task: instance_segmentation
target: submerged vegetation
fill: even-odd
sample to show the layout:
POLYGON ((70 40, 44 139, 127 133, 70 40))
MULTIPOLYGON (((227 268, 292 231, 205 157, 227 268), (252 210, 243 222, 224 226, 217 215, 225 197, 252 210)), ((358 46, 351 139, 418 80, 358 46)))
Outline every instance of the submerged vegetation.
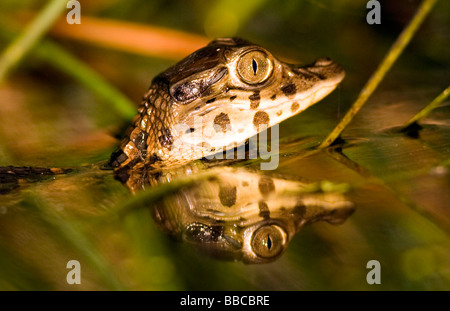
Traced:
MULTIPOLYGON (((383 3, 381 25, 367 25, 365 18, 367 11, 364 1, 280 1, 257 0, 247 1, 221 0, 207 4, 203 1, 82 1, 81 24, 66 24, 67 1, 51 0, 44 6, 38 1, 1 1, 0 12, 0 166, 69 167, 72 172, 37 181, 19 180, 17 189, 1 188, 0 205, 0 289, 11 290, 133 289, 156 290, 212 289, 221 290, 263 289, 269 290, 329 289, 404 290, 450 289, 450 211, 449 203, 450 113, 448 106, 450 62, 447 40, 450 29, 449 2, 432 0, 383 3), (156 227, 148 210, 151 203, 207 177, 207 174, 152 188, 134 196, 102 166, 116 146, 124 127, 134 115, 137 105, 153 77, 173 63, 206 44, 212 37, 239 36, 269 47, 280 58, 307 63, 322 55, 336 59, 347 71, 346 79, 334 94, 280 126, 280 165, 275 174, 318 182, 326 180, 352 188, 351 199, 358 210, 344 224, 337 226, 320 223, 303 228, 281 259, 263 266, 250 266, 207 258, 184 245, 173 241, 156 227), (66 263, 73 259, 80 261, 83 277, 81 285, 68 285, 66 263), (380 286, 366 283, 367 262, 373 259, 380 261, 382 273, 380 286)), ((250 161, 238 164, 251 167, 254 163, 250 161)))

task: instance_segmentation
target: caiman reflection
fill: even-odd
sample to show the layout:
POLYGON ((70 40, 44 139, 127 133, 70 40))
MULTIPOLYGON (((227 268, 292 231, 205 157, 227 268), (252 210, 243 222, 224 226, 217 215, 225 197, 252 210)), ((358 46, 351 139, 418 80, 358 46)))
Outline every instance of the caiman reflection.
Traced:
MULTIPOLYGON (((202 181, 171 196, 166 198, 151 208, 155 221, 165 232, 178 239, 190 244, 219 259, 242 261, 246 263, 266 263, 276 259, 284 252, 292 238, 304 225, 318 221, 326 221, 333 224, 341 223, 354 212, 353 204, 346 199, 342 191, 323 190, 322 183, 310 183, 270 177, 240 168, 224 167, 215 167, 212 173, 214 177, 202 181)), ((142 181, 152 179, 147 176, 138 179, 142 181)), ((148 185, 139 184, 139 189, 145 189, 148 185)))

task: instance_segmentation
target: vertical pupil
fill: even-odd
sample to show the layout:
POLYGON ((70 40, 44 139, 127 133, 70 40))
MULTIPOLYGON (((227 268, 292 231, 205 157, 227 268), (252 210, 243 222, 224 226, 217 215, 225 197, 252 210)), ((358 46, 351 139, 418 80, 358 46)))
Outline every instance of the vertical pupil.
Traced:
POLYGON ((255 76, 257 72, 257 63, 254 58, 253 60, 252 58, 252 67, 254 74, 255 76))
POLYGON ((269 252, 272 246, 272 241, 270 236, 268 233, 267 240, 267 245, 269 252))

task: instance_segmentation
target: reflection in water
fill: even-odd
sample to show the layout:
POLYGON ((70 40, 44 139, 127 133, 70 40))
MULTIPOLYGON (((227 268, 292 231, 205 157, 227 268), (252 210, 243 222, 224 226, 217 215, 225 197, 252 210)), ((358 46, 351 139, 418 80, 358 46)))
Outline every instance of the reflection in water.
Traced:
MULTIPOLYGON (((172 236, 196 247, 217 258, 231 260, 241 260, 246 263, 265 263, 275 260, 283 253, 293 236, 306 224, 318 221, 326 221, 333 224, 341 223, 354 212, 354 206, 344 197, 345 187, 328 183, 310 183, 271 177, 242 168, 222 167, 211 168, 214 177, 200 181, 193 186, 182 189, 172 196, 166 197, 152 209, 152 214, 159 227, 172 236)), ((194 174, 200 168, 193 166, 188 166, 177 172, 159 172, 157 176, 142 169, 133 173, 127 184, 134 193, 158 182, 170 182, 180 173, 194 174)))

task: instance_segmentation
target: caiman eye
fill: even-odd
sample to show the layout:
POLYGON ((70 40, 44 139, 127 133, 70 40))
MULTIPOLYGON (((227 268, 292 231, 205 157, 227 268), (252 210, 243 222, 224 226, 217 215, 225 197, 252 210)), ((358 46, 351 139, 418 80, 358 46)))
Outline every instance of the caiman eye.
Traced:
POLYGON ((269 225, 258 228, 253 235, 251 245, 254 252, 259 256, 265 258, 271 258, 279 255, 284 248, 286 241, 286 234, 283 229, 278 226, 274 225, 269 225))
POLYGON ((272 63, 267 54, 261 51, 250 51, 241 56, 238 62, 237 66, 237 70, 240 77, 243 81, 249 84, 256 84, 261 83, 268 79, 268 78, 272 72, 273 67, 272 63))

